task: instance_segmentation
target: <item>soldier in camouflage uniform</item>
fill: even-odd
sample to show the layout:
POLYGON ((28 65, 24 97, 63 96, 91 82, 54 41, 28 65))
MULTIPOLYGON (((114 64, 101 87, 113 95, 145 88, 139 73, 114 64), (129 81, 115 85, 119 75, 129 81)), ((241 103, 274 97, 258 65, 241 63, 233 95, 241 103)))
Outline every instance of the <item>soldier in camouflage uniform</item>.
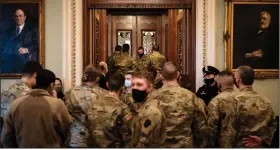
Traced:
POLYGON ((133 69, 135 65, 135 60, 130 56, 129 55, 129 46, 128 44, 124 44, 123 47, 123 52, 122 54, 115 57, 116 62, 114 67, 116 68, 117 72, 119 72, 123 75, 125 75, 126 72, 133 69))
POLYGON ((115 48, 115 50, 112 55, 108 58, 107 65, 108 63, 108 68, 109 72, 115 72, 115 68, 114 67, 116 64, 116 56, 117 58, 120 54, 121 56, 121 53, 122 47, 119 45, 118 44, 115 48))
POLYGON ((166 124, 163 112, 158 106, 158 104, 150 102, 149 98, 153 90, 153 83, 155 78, 153 73, 147 71, 147 70, 143 70, 135 73, 132 82, 132 98, 130 98, 134 101, 135 107, 134 109, 133 124, 131 128, 133 134, 132 139, 130 146, 133 147, 145 147, 154 148, 161 147, 164 141, 165 137, 166 124))
POLYGON ((108 83, 110 91, 106 95, 105 93, 104 99, 96 99, 93 101, 93 105, 91 109, 89 109, 88 113, 89 125, 90 133, 95 143, 94 142, 95 147, 104 148, 117 148, 125 146, 126 142, 130 140, 130 134, 129 125, 132 118, 132 114, 129 109, 127 105, 122 102, 119 98, 121 91, 124 87, 124 76, 118 73, 110 76, 108 83))
POLYGON ((161 53, 160 55, 159 48, 159 46, 158 45, 154 45, 152 50, 153 50, 152 54, 149 55, 149 58, 153 65, 156 70, 159 71, 161 70, 161 67, 166 60, 165 55, 164 57, 161 53))
POLYGON ((143 66, 145 68, 147 67, 150 62, 151 64, 150 59, 148 54, 144 54, 144 49, 143 47, 139 47, 137 50, 137 53, 136 66, 143 66))
POLYGON ((1 122, 0 132, 1 134, 2 126, 3 122, 2 122, 5 117, 9 107, 10 107, 11 104, 16 98, 27 95, 31 90, 31 88, 35 86, 36 82, 36 77, 38 73, 39 72, 43 70, 43 69, 39 63, 31 61, 29 61, 24 65, 23 74, 21 81, 17 82, 9 87, 9 88, 3 91, 1 95, 1 113, 0 124, 1 122))
POLYGON ((84 74, 82 80, 83 83, 79 86, 73 88, 66 92, 64 97, 65 103, 70 113, 70 114, 73 118, 73 124, 71 125, 69 133, 67 138, 66 145, 67 147, 80 148, 85 148, 90 147, 93 145, 92 138, 89 136, 87 116, 88 109, 92 108, 93 103, 95 100, 100 98, 101 97, 99 93, 94 90, 93 91, 93 87, 96 87, 98 82, 98 78, 100 77, 101 73, 99 69, 91 65, 90 65, 85 68, 84 74))
POLYGON ((166 118, 166 138, 164 143, 161 147, 168 148, 185 148, 202 147, 206 146, 207 126, 206 114, 207 108, 203 100, 199 99, 195 94, 191 92, 186 89, 180 87, 178 83, 177 84, 178 71, 175 65, 171 62, 166 62, 163 66, 161 72, 162 76, 164 80, 164 84, 162 88, 152 93, 150 98, 154 103, 158 103, 159 106, 163 111, 166 118))
POLYGON ((232 73, 228 71, 222 71, 217 75, 216 82, 218 86, 221 93, 219 94, 211 100, 208 106, 208 115, 207 119, 209 130, 208 146, 211 147, 232 148, 235 138, 236 132, 235 128, 237 127, 235 126, 236 120, 236 112, 237 102, 235 98, 236 94, 237 96, 237 92, 235 92, 233 88, 234 84, 234 78, 232 73))
POLYGON ((255 76, 254 75, 254 71, 251 67, 247 66, 240 66, 237 70, 235 74, 235 78, 237 86, 240 90, 240 92, 235 98, 237 102, 236 113, 236 128, 235 126, 236 133, 235 142, 233 143, 233 147, 269 147, 275 131, 276 129, 277 123, 275 119, 274 113, 271 106, 271 101, 266 97, 259 94, 253 90, 252 85, 254 81, 255 76))

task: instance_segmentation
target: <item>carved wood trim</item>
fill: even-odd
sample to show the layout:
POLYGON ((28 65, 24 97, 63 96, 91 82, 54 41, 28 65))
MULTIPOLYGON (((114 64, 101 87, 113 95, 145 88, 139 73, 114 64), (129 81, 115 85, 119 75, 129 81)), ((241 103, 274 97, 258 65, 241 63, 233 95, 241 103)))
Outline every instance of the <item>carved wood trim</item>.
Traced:
POLYGON ((191 5, 189 4, 140 4, 142 3, 136 4, 128 3, 126 4, 88 4, 88 8, 92 9, 103 8, 103 9, 108 8, 176 8, 187 9, 191 8, 191 5))
POLYGON ((72 87, 76 86, 76 0, 72 0, 71 6, 72 24, 72 42, 71 59, 71 77, 72 87))
POLYGON ((99 56, 99 44, 100 46, 99 36, 100 34, 99 33, 100 25, 99 20, 95 18, 95 64, 98 64, 99 62, 99 58, 98 60, 99 56))
POLYGON ((177 29, 178 37, 177 36, 178 42, 177 48, 178 50, 178 68, 180 73, 183 74, 183 33, 184 35, 183 28, 183 18, 179 20, 177 25, 177 29))

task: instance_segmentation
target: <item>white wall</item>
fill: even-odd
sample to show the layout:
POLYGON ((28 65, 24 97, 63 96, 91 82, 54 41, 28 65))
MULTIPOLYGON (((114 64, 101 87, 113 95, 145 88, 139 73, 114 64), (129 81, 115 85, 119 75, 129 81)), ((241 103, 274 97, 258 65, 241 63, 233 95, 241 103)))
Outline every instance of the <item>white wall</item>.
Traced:
MULTIPOLYGON (((54 72, 55 73, 57 77, 62 78, 62 43, 63 41, 62 36, 63 32, 62 19, 62 0, 45 0, 45 68, 50 70, 54 72)), ((11 84, 15 82, 17 80, 13 79, 1 79, 1 91, 6 88, 11 84)))
POLYGON ((45 63, 45 68, 50 70, 54 72, 55 73, 57 77, 62 78, 62 48, 63 40, 62 9, 62 0, 45 0, 45 56, 46 54, 45 63))

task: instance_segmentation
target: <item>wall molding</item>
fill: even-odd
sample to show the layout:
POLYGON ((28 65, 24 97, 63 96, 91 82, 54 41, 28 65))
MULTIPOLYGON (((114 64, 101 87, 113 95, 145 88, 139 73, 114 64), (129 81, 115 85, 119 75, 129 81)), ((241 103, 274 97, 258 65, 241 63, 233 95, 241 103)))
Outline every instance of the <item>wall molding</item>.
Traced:
POLYGON ((72 37, 71 41, 72 45, 71 52, 71 79, 72 77, 71 81, 72 81, 71 85, 73 88, 76 84, 76 0, 72 0, 71 6, 72 24, 72 37))

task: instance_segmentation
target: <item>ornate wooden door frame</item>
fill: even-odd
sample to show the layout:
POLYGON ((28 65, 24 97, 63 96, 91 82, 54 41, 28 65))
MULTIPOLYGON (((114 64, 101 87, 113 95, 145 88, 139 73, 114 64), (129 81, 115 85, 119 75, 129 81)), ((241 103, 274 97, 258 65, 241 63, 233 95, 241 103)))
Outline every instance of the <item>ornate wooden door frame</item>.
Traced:
MULTIPOLYGON (((144 8, 151 9, 155 8, 178 9, 186 9, 186 15, 185 17, 187 30, 185 54, 186 63, 184 67, 184 73, 188 75, 190 80, 192 83, 192 91, 195 91, 195 76, 196 72, 195 68, 196 68, 195 64, 196 52, 195 53, 196 47, 196 7, 196 0, 105 0, 107 1, 101 0, 83 0, 83 10, 84 8, 83 19, 83 65, 84 67, 89 64, 90 64, 92 59, 89 54, 93 53, 89 51, 89 44, 90 34, 88 30, 89 28, 89 11, 92 9, 104 9, 119 8, 117 9, 123 8, 127 9, 128 8, 132 9, 139 8, 144 8)), ((178 64, 178 56, 174 54, 167 56, 168 60, 172 61, 178 64)), ((106 52, 99 51, 99 56, 106 56, 106 52), (101 55, 100 53, 105 53, 101 55)), ((99 58, 101 62, 103 58, 99 58)))

